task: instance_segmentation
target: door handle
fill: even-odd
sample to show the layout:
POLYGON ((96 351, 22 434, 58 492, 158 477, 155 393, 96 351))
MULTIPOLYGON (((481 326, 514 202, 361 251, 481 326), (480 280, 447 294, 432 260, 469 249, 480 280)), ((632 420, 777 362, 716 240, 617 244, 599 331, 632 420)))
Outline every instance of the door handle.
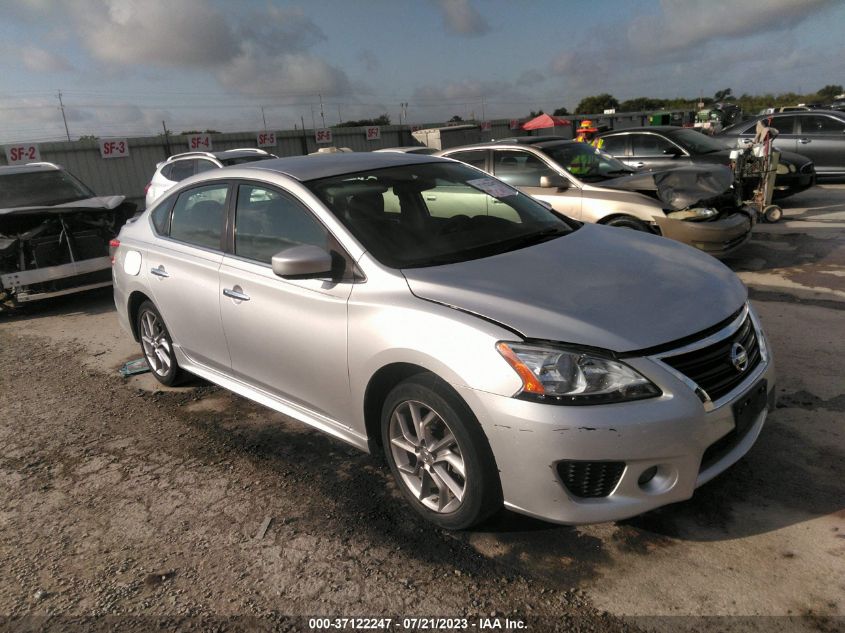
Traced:
POLYGON ((223 295, 238 301, 250 301, 250 296, 244 293, 240 287, 241 286, 235 286, 231 289, 223 289, 223 295))
POLYGON ((433 194, 427 194, 425 197, 425 199, 431 201, 435 201, 437 200, 437 196, 433 194))
POLYGON ((811 139, 805 138, 800 138, 798 143, 805 144, 811 143, 811 139))
POLYGON ((645 164, 646 163, 641 161, 639 162, 634 162, 632 166, 636 168, 640 168, 644 166, 645 164))
POLYGON ((163 265, 160 265, 156 268, 151 268, 150 273, 155 276, 162 278, 168 278, 170 275, 166 271, 163 265))

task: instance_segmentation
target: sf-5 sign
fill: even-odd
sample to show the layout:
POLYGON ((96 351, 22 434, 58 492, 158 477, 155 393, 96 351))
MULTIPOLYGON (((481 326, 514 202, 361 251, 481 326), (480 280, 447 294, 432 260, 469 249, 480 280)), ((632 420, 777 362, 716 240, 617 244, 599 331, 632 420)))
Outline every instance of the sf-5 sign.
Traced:
POLYGON ((7 145, 5 149, 7 165, 19 165, 28 163, 41 161, 39 149, 37 144, 25 143, 19 144, 7 145))
POLYGON ((114 158, 129 157, 129 145, 127 139, 100 139, 99 143, 100 149, 101 157, 105 159, 110 158, 114 158))
POLYGON ((259 132, 256 136, 256 141, 257 147, 275 147, 277 143, 275 132, 259 132))

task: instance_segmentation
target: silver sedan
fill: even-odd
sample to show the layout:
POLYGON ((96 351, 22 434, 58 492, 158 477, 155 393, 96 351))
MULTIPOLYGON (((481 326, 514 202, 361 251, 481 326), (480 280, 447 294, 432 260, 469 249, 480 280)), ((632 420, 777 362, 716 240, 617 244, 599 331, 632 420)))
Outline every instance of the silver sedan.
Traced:
POLYGON ((556 214, 536 200, 470 166, 430 156, 385 152, 287 158, 216 170, 186 180, 125 227, 112 245, 115 302, 122 325, 137 340, 157 380, 172 386, 188 371, 365 450, 383 450, 401 491, 415 511, 442 527, 460 529, 476 524, 503 507, 559 523, 581 523, 620 519, 690 497, 696 488, 741 458, 755 441, 774 402, 774 367, 768 343, 739 278, 718 261, 687 246, 651 235, 581 223, 556 214))

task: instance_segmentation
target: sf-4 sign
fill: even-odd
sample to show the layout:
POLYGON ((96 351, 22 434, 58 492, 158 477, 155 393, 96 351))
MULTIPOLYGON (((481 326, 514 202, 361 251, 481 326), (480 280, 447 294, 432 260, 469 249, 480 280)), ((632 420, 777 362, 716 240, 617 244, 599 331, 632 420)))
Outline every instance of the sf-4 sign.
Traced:
POLYGON ((373 140, 378 140, 381 138, 380 131, 380 126, 371 126, 365 128, 366 134, 366 140, 370 141, 373 140))
POLYGON ((127 139, 100 139, 99 143, 101 156, 103 159, 111 158, 129 157, 129 145, 127 139))
POLYGON ((327 143, 332 143, 332 130, 328 128, 324 128, 315 130, 315 137, 316 143, 320 144, 327 143))
POLYGON ((211 135, 206 133, 207 134, 193 134, 188 136, 188 147, 189 151, 212 151, 212 144, 211 135))
POLYGON ((275 147, 277 144, 275 132, 259 132, 257 134, 256 141, 257 147, 275 147))
POLYGON ((17 165, 41 161, 40 152, 37 144, 26 143, 8 145, 5 147, 6 159, 8 165, 17 165))

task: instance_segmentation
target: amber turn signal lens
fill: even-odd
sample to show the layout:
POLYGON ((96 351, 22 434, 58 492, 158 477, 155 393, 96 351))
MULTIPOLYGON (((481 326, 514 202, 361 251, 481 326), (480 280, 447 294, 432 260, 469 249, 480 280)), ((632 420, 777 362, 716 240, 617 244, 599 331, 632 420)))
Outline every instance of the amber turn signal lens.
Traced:
POLYGON ((512 367, 520 377, 523 383, 523 391, 538 395, 545 395, 545 390, 541 382, 525 363, 519 359, 506 343, 500 342, 496 346, 497 350, 512 367))

